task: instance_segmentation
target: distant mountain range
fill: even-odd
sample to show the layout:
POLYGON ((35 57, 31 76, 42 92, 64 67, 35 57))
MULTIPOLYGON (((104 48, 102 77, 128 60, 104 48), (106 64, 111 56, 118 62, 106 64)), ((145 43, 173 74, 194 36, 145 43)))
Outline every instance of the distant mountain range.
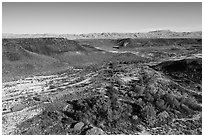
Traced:
POLYGON ((133 38, 131 39, 140 38, 202 38, 202 31, 186 32, 176 32, 168 30, 155 30, 157 31, 152 31, 145 33, 97 33, 79 34, 22 34, 4 33, 2 34, 2 38, 34 38, 51 37, 60 38, 77 39, 109 39, 128 38, 133 38))

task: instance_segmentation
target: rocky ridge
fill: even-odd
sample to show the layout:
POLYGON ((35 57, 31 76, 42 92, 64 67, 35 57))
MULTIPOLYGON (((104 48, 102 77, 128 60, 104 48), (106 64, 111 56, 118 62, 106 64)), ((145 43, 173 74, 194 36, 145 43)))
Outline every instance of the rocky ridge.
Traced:
POLYGON ((202 38, 202 33, 201 31, 191 32, 175 32, 168 30, 158 30, 156 31, 152 31, 144 33, 140 32, 136 33, 98 33, 80 34, 3 34, 2 38, 32 38, 49 37, 67 38, 70 39, 110 39, 127 38, 133 38, 131 39, 140 38, 202 38))

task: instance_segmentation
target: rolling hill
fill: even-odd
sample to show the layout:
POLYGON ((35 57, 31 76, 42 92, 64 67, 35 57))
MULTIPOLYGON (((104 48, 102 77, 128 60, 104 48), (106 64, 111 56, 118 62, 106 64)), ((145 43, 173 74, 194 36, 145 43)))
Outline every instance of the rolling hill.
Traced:
POLYGON ((77 42, 73 40, 69 40, 64 38, 21 38, 17 39, 2 39, 2 55, 3 59, 2 63, 3 73, 3 78, 9 79, 11 78, 25 76, 32 74, 40 74, 43 72, 49 72, 58 71, 74 65, 78 65, 85 64, 94 63, 98 62, 104 58, 106 53, 89 45, 81 45, 77 42), (101 57, 102 58, 96 58, 101 57))
MULTIPOLYGON (((115 57, 115 54, 123 54, 127 52, 132 52, 129 54, 135 54, 134 56, 138 55, 140 56, 149 58, 148 53, 144 52, 150 52, 159 49, 161 52, 163 48, 165 51, 167 47, 169 49, 173 48, 178 49, 187 48, 189 44, 190 47, 198 45, 198 46, 202 44, 202 39, 185 38, 179 39, 165 39, 167 38, 157 39, 153 38, 149 39, 141 38, 134 39, 130 38, 108 39, 85 39, 69 40, 65 38, 46 37, 44 38, 26 38, 4 39, 2 41, 2 55, 3 59, 2 63, 3 75, 3 79, 25 76, 33 74, 40 74, 46 72, 53 72, 63 70, 68 67, 73 66, 95 64, 103 62, 115 57), (114 49, 115 46, 120 48, 118 49, 114 49)), ((162 52, 158 54, 163 54, 162 52)))

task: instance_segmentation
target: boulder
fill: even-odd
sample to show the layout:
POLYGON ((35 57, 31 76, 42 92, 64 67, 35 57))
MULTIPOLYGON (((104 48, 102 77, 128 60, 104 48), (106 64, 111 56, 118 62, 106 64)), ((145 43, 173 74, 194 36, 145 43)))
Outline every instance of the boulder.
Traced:
POLYGON ((74 130, 77 131, 81 130, 83 128, 84 124, 83 122, 79 122, 78 124, 77 122, 74 126, 74 130))
POLYGON ((27 105, 25 104, 17 104, 15 105, 11 108, 9 109, 13 112, 20 111, 27 107, 27 105))
POLYGON ((105 135, 105 133, 102 129, 95 127, 92 128, 86 132, 86 135, 105 135))

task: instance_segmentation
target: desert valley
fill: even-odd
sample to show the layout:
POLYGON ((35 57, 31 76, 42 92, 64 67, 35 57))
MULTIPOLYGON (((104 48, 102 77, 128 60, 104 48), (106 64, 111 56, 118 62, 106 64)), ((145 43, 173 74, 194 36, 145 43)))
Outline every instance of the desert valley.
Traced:
POLYGON ((168 30, 159 30, 145 33, 107 33, 75 34, 25 34, 20 35, 14 34, 3 34, 2 45, 2 79, 3 83, 2 96, 2 134, 7 135, 17 134, 20 135, 43 135, 60 134, 65 135, 69 134, 74 135, 105 135, 114 134, 151 135, 191 135, 202 135, 202 32, 175 32, 168 30))

